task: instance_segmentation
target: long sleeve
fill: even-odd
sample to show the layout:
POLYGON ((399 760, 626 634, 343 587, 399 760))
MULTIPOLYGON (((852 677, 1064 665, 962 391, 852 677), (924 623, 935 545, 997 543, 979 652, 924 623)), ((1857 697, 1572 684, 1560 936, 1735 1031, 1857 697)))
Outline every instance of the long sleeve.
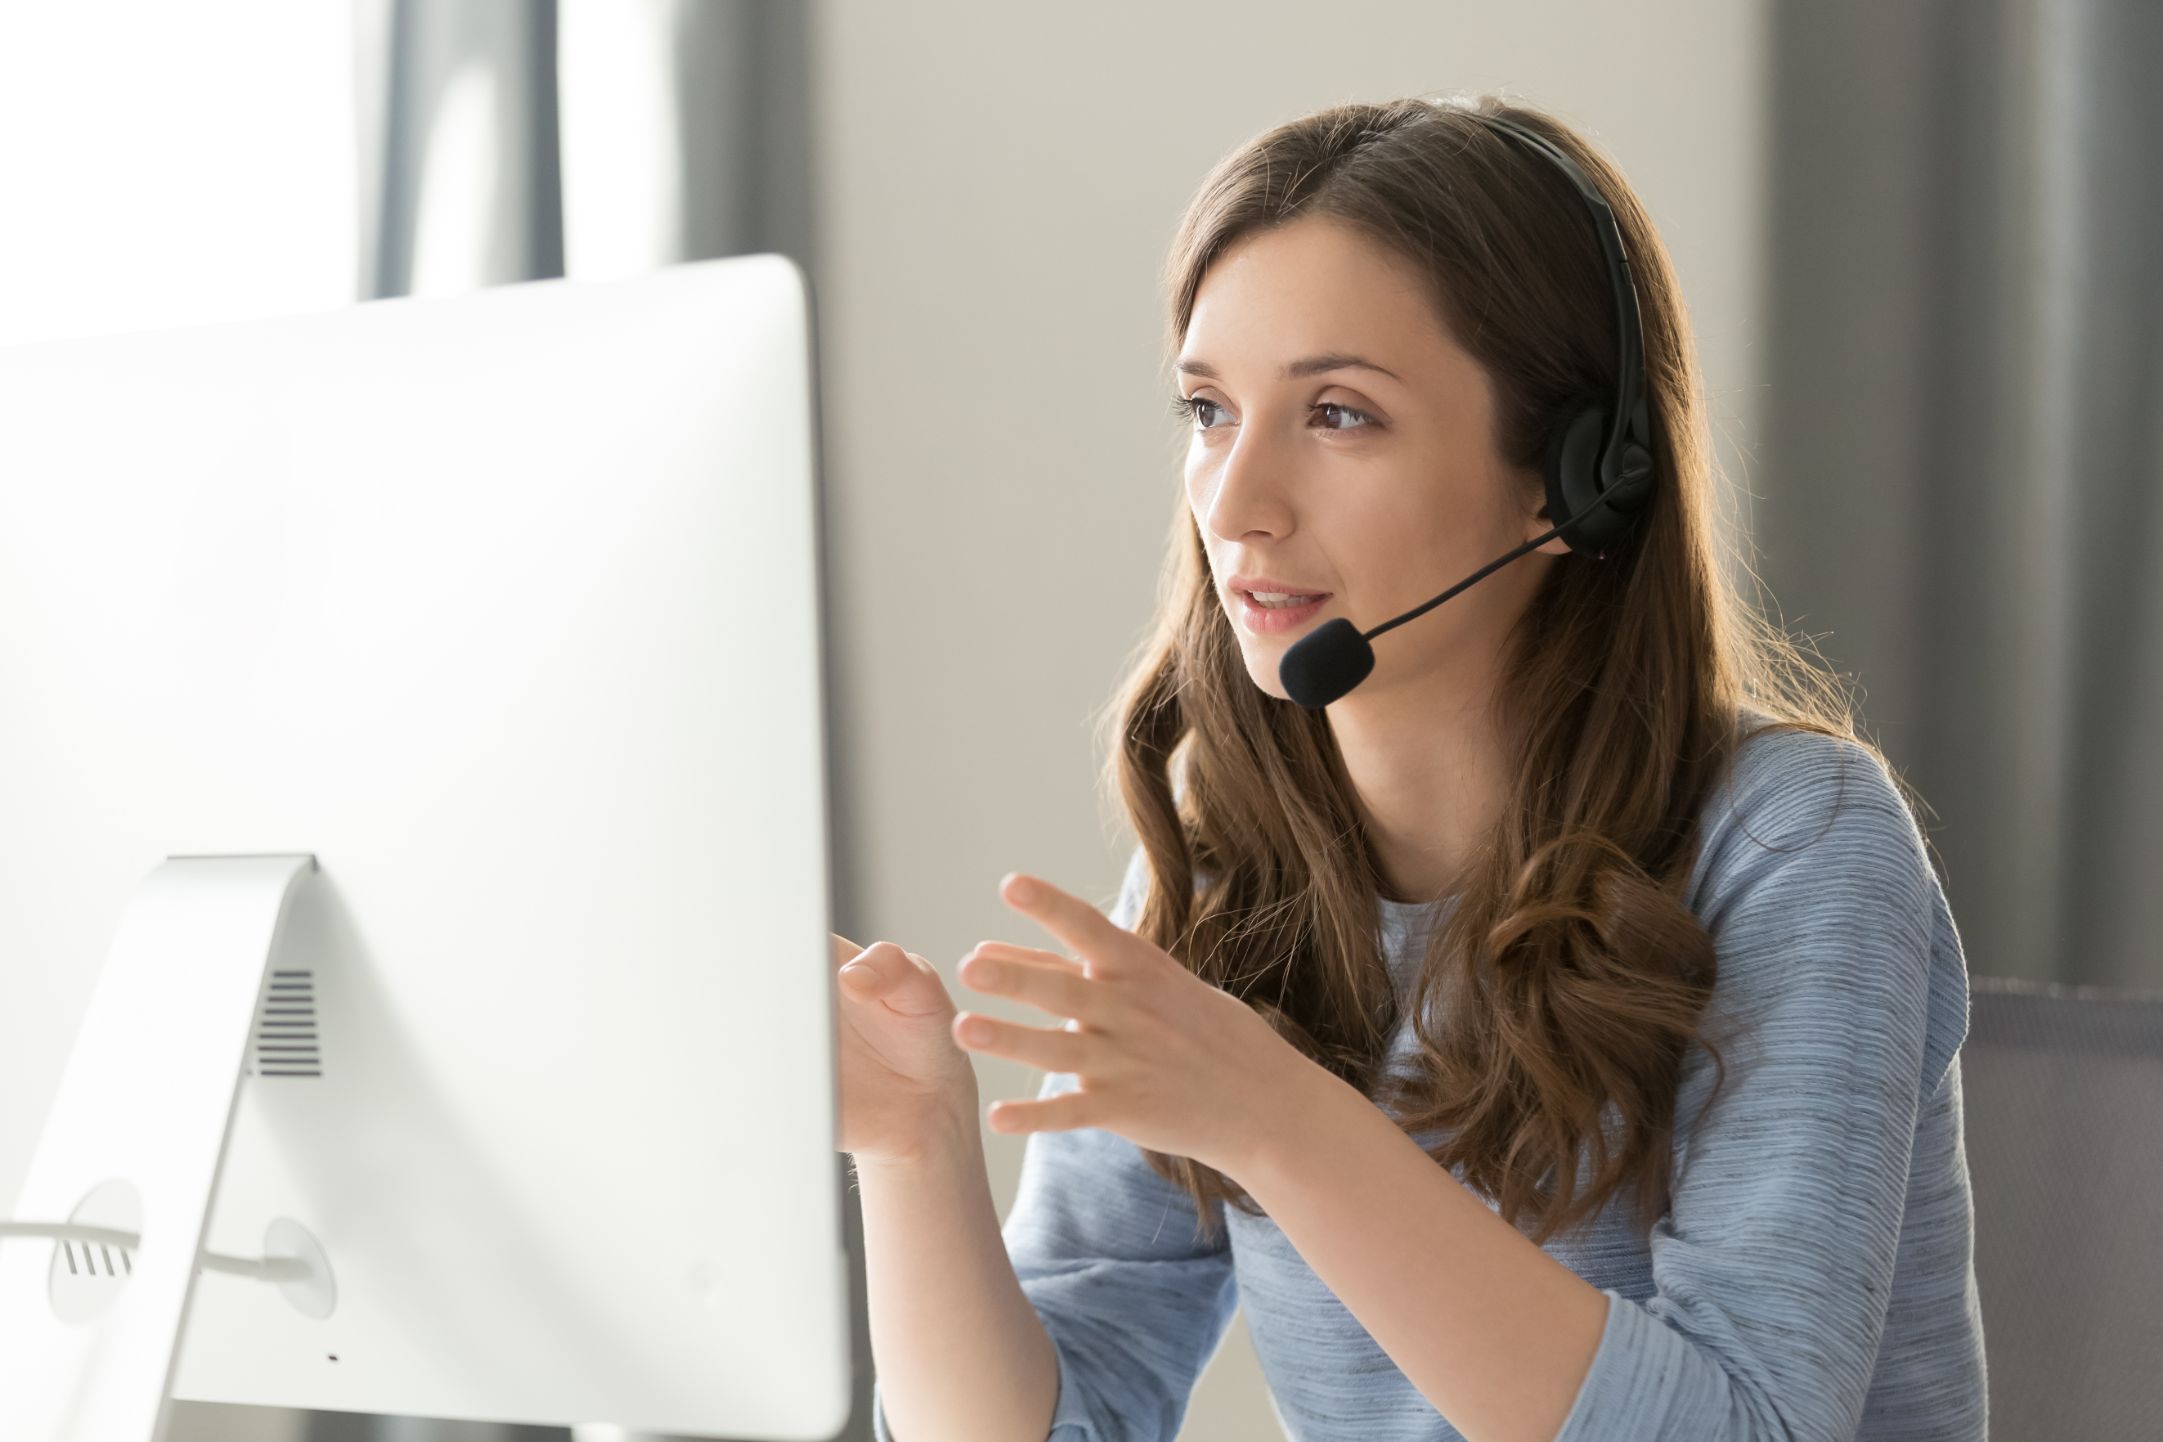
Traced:
MULTIPOLYGON (((1678 1097, 1671 1204, 1649 1241, 1653 1295, 1634 1300, 1611 1288, 1608 1320, 1590 1368, 1556 1442, 1835 1441, 1856 1435, 1885 1326, 1920 1107, 1959 1079, 1953 1061, 1967 1024, 1966 966, 1918 833, 1889 776, 1865 750, 1831 738, 1785 733, 1748 742, 1732 776, 1732 810, 1707 812, 1705 919, 1717 949, 1716 1013, 1748 1028, 1725 1043, 1729 1080, 1710 1114, 1697 1115, 1713 1077, 1703 1048, 1690 1048, 1678 1097)), ((1941 1215, 1919 1221, 1956 1231, 1970 1225, 1965 1186, 1936 1188, 1941 1215)), ((1980 1413, 1952 1398, 1942 1437, 1982 1437, 1980 1413)))
MULTIPOLYGON (((1100 1128, 1033 1133, 1027 1138, 1019 1190, 1002 1230, 1018 1279, 1054 1344, 1059 1366, 1059 1394, 1046 1442, 1170 1442, 1178 1433, 1194 1382, 1218 1345, 1236 1308, 1237 1292, 1220 1212, 1214 1243, 1198 1241, 1193 1199, 1151 1171, 1133 1144, 1100 1128)), ((1037 1094, 1046 1097, 1072 1088, 1071 1074, 1050 1074, 1037 1094)), ((874 1431, 878 1442, 891 1441, 874 1384, 874 1431)))
MULTIPOLYGON (((1016 1273, 1059 1353, 1061 1390, 1049 1435, 1050 1442, 1169 1442, 1177 1435, 1196 1379, 1221 1340, 1238 1302, 1220 1204, 1213 1241, 1200 1240, 1192 1197, 1150 1170, 1131 1141, 1094 1128, 1030 1135, 1019 1192, 1004 1229, 1016 1273)), ((1074 1077, 1054 1073, 1039 1091, 1045 1097, 1072 1088, 1074 1077)))
MULTIPOLYGON (((1215 1235, 1204 1242, 1192 1197, 1151 1170, 1131 1141, 1093 1128, 1034 1133, 1027 1136, 1018 1191, 1002 1230, 1018 1280, 1055 1345, 1060 1391, 1046 1442, 1172 1442, 1180 1427, 1194 1382, 1222 1339, 1238 1301, 1221 1204, 1215 1208, 1215 1235)), ((1131 856, 1119 900, 1106 914, 1119 925, 1132 926, 1146 882, 1145 859, 1138 847, 1131 856)), ((1045 1098, 1075 1087, 1073 1074, 1048 1074, 1036 1094, 1045 1098)), ((891 1442, 874 1387, 874 1429, 878 1442, 891 1442)))

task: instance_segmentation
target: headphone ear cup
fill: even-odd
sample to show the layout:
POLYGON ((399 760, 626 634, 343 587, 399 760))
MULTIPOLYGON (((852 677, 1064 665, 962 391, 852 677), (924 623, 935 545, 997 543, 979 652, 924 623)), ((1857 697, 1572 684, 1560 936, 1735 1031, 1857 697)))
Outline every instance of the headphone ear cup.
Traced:
POLYGON ((1550 521, 1557 523, 1582 515, 1586 518, 1561 534, 1574 552, 1597 556, 1628 531, 1631 518, 1609 506, 1600 506, 1589 515, 1585 513, 1598 503, 1597 459, 1607 426, 1606 414, 1598 408, 1587 408, 1554 433, 1546 458, 1545 479, 1550 521))
POLYGON ((1621 457, 1616 477, 1609 486, 1608 493, 1610 506, 1628 513, 1639 511, 1652 490, 1655 462, 1648 449, 1634 441, 1626 441, 1621 448, 1621 457))

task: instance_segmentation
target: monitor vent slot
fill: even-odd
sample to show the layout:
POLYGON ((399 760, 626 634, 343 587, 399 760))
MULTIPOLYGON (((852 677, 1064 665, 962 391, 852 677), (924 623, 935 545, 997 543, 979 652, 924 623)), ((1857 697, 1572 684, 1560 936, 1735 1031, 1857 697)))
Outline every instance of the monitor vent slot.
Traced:
POLYGON ((106 1277, 120 1277, 132 1274, 132 1257, 128 1248, 71 1241, 61 1243, 68 1272, 71 1276, 106 1277))
POLYGON ((322 1073, 313 969, 272 970, 257 1011, 249 1074, 269 1078, 320 1077, 322 1073))

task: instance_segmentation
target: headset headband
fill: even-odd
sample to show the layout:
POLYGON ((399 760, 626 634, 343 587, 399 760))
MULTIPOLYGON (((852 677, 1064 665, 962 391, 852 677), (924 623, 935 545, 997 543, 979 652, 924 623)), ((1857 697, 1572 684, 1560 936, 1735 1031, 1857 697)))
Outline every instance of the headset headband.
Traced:
POLYGON ((1601 451, 1599 472, 1603 488, 1614 480, 1610 467, 1619 453, 1626 427, 1630 438, 1650 452, 1650 431, 1645 406, 1643 379, 1644 363, 1638 298, 1620 231, 1609 205, 1579 166, 1546 138, 1513 121, 1481 112, 1470 112, 1493 128, 1510 134, 1553 161, 1572 182, 1591 210, 1596 232, 1607 264, 1617 322, 1619 346, 1616 397, 1608 434, 1601 451))

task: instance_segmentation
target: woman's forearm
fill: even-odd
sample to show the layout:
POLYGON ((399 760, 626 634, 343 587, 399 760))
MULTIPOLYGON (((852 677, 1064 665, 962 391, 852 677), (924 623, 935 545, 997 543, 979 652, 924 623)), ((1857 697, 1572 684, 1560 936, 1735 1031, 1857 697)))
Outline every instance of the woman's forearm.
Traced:
POLYGON ((1005 1246, 988 1181, 973 1089, 919 1160, 856 1162, 864 1230, 870 1339, 883 1410, 894 1442, 1034 1442, 1047 1436, 1057 1397, 1058 1373, 1053 1345, 1019 1284, 1005 1246))

